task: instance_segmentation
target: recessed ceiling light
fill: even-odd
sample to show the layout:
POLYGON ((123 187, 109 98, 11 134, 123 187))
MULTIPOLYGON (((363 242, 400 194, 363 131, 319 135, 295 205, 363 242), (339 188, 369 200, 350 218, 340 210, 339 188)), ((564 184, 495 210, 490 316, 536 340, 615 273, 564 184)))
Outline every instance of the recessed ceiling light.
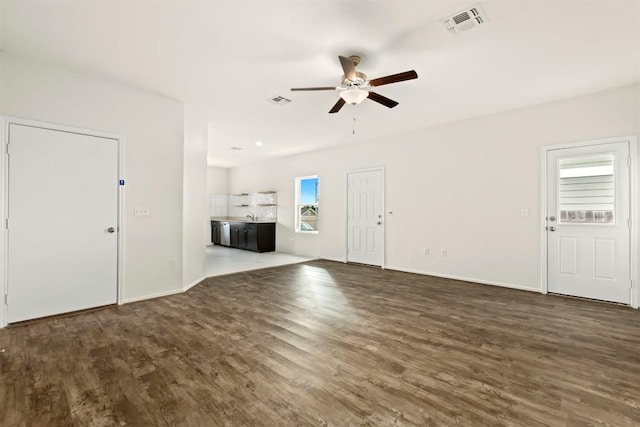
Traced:
POLYGON ((262 146, 263 144, 263 142, 261 141, 256 141, 256 146, 262 146))

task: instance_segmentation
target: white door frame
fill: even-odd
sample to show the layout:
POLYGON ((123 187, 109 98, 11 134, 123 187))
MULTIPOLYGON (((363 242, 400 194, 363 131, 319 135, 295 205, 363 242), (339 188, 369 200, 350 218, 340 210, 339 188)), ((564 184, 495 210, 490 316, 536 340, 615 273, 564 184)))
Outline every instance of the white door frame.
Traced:
POLYGON ((541 246, 540 250, 541 280, 541 292, 545 295, 548 291, 547 239, 546 224, 545 218, 547 214, 547 153, 551 150, 599 145, 621 142, 629 142, 629 155, 631 159, 630 174, 630 216, 631 220, 630 237, 630 270, 632 286, 631 295, 631 306, 637 309, 639 305, 638 266, 639 262, 638 253, 638 241, 640 236, 638 232, 639 216, 639 203, 640 189, 638 183, 639 176, 638 172, 638 138, 634 136, 628 136, 570 143, 541 147, 540 170, 541 183, 540 192, 541 207, 540 214, 540 226, 541 246))
MULTIPOLYGON (((8 242, 6 230, 6 224, 8 212, 8 169, 9 159, 7 155, 9 132, 9 125, 13 124, 29 126, 45 129, 112 139, 117 140, 118 158, 118 180, 124 180, 124 155, 125 139, 120 135, 99 131, 56 124, 20 118, 5 116, 0 116, 2 149, 0 151, 0 160, 2 167, 2 173, 0 173, 0 211, 2 222, 0 229, 0 266, 2 266, 2 272, 0 276, 0 328, 7 326, 7 313, 6 298, 7 292, 8 262, 7 258, 8 242)), ((117 302, 119 306, 123 303, 122 298, 124 259, 124 243, 125 233, 123 216, 124 208, 124 185, 118 185, 118 200, 117 225, 118 229, 117 244, 117 302)))
POLYGON ((386 191, 385 170, 385 166, 376 166, 367 168, 345 171, 345 194, 344 198, 345 202, 345 230, 344 263, 348 262, 348 235, 349 231, 348 212, 349 205, 348 188, 348 180, 349 174, 354 173, 376 171, 382 171, 382 208, 383 212, 382 225, 383 228, 382 233, 382 252, 383 250, 382 259, 383 259, 381 267, 383 270, 386 265, 386 226, 385 195, 386 191))

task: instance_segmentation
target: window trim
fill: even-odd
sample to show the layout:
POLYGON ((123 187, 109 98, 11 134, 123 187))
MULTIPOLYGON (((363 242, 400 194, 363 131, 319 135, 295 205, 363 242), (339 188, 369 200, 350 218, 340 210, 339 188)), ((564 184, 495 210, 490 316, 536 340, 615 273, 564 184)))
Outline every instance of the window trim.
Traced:
MULTIPOLYGON (((295 208, 294 217, 294 230, 296 233, 317 235, 319 233, 319 229, 310 231, 308 230, 300 230, 300 215, 301 183, 303 180, 312 179, 317 179, 319 185, 319 177, 316 173, 315 175, 300 176, 295 178, 294 195, 294 210, 295 208)), ((317 199, 317 203, 313 205, 318 207, 319 211, 319 203, 320 195, 319 186, 318 184, 317 199)))

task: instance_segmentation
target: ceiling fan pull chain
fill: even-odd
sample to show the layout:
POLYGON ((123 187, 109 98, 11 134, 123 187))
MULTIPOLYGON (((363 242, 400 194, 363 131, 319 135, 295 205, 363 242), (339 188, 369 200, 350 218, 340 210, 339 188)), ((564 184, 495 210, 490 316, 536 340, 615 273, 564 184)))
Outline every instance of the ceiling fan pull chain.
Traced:
POLYGON ((352 134, 355 135, 355 125, 356 119, 354 115, 353 119, 353 123, 352 134))

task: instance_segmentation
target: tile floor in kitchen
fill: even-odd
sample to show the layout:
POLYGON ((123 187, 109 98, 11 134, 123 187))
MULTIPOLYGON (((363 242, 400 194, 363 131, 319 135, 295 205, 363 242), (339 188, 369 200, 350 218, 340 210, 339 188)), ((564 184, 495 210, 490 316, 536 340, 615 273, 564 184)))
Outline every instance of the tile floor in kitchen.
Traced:
POLYGON ((314 258, 303 257, 285 253, 277 252, 271 252, 259 253, 226 247, 210 245, 206 249, 206 273, 207 277, 217 276, 239 272, 283 265, 299 263, 312 260, 314 258))

